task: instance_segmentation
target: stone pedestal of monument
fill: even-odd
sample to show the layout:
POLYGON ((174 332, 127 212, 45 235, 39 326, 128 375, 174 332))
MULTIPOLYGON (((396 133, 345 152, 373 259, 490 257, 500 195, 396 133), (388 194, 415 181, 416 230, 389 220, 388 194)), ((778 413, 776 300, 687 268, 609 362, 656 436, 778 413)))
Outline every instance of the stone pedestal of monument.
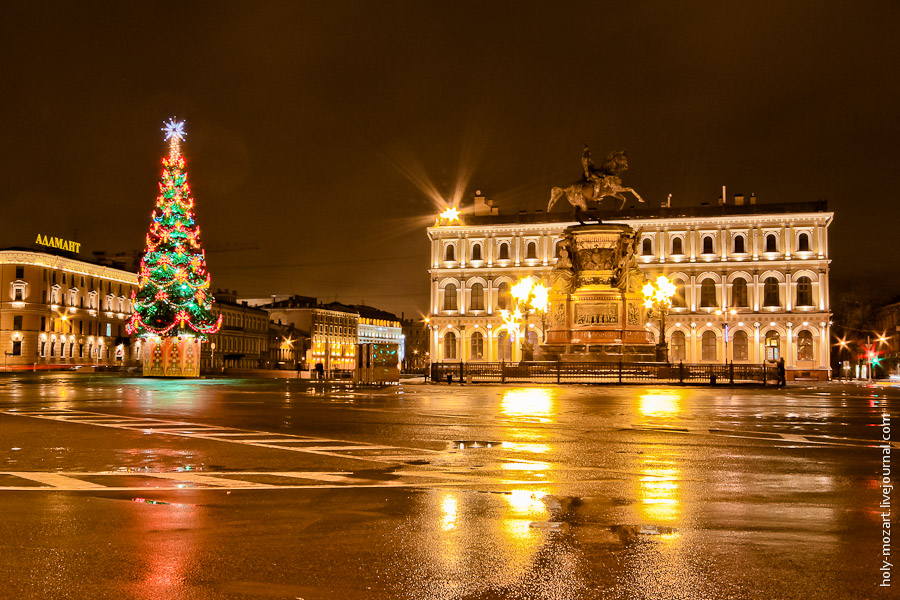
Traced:
POLYGON ((656 357, 655 341, 646 328, 646 310, 641 289, 645 280, 637 264, 635 252, 638 235, 627 225, 575 225, 565 230, 565 242, 561 245, 557 264, 551 274, 550 321, 546 344, 541 346, 541 359, 574 362, 654 362, 656 357))

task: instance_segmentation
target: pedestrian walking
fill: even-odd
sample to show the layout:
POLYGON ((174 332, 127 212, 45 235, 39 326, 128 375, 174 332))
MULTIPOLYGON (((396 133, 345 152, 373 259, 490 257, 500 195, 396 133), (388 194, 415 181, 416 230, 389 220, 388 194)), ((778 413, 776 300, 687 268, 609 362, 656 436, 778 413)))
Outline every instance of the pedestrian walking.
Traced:
POLYGON ((778 380, 777 385, 780 387, 786 387, 786 374, 785 361, 783 357, 779 357, 777 364, 777 372, 778 380))

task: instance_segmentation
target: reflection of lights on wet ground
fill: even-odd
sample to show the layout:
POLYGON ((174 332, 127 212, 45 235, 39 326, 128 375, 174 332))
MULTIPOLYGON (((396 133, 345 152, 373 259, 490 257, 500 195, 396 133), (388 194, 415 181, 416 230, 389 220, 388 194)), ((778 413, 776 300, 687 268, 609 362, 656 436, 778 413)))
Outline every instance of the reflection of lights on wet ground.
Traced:
POLYGON ((505 450, 534 453, 548 453, 551 449, 550 445, 542 443, 528 443, 506 442, 502 442, 502 448, 505 450))
POLYGON ((511 517, 504 519, 503 524, 504 531, 514 539, 520 540, 528 538, 534 535, 534 531, 530 526, 530 522, 545 520, 548 515, 547 507, 540 499, 547 494, 546 490, 515 489, 503 495, 509 506, 511 517))
POLYGON ((644 394, 639 397, 639 409, 642 415, 646 416, 663 417, 674 416, 680 413, 681 409, 681 397, 679 393, 674 391, 658 391, 653 393, 644 394))
POLYGON ((445 494, 441 502, 441 529, 444 531, 450 531, 456 528, 456 524, 458 512, 458 502, 454 495, 447 493, 449 494, 445 494))
POLYGON ((654 522, 675 520, 679 514, 679 485, 677 481, 679 470, 671 466, 671 461, 663 461, 649 456, 644 462, 645 466, 641 471, 640 488, 641 514, 646 520, 654 522))
POLYGON ((553 423, 552 418, 555 413, 555 390, 542 388, 509 389, 504 395, 501 402, 501 411, 505 416, 531 420, 544 423, 553 423))
POLYGON ((501 463, 500 467, 504 470, 515 471, 536 471, 547 470, 551 468, 551 464, 546 462, 530 461, 526 462, 513 462, 501 463))
POLYGON ((519 516, 542 516, 546 511, 546 507, 540 499, 547 494, 546 490, 537 490, 517 489, 502 495, 510 506, 512 513, 519 516))

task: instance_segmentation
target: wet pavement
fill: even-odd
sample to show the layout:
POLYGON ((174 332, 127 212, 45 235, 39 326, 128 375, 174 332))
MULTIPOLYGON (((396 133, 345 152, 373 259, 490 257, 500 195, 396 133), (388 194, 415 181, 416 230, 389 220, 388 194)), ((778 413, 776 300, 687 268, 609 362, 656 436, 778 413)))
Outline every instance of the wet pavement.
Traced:
MULTIPOLYGON (((359 391, 275 380, 158 380, 68 373, 0 377, 0 598, 228 599, 232 598, 589 599, 859 599, 900 597, 882 586, 881 439, 884 414, 899 422, 900 387, 801 383, 785 389, 598 386, 401 385, 398 389, 359 391)), ((900 448, 900 427, 894 427, 892 449, 900 448)))

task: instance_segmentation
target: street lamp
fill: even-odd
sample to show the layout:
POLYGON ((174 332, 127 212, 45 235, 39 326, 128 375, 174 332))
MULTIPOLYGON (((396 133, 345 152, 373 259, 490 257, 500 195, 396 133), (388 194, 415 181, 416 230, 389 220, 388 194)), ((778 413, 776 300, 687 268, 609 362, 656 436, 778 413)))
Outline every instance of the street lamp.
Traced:
POLYGON ((660 335, 656 350, 656 357, 657 361, 668 363, 668 358, 667 345, 665 339, 665 318, 672 305, 672 298, 676 292, 676 287, 665 275, 659 275, 654 282, 647 282, 642 289, 645 299, 644 304, 647 309, 654 310, 658 313, 660 322, 660 335))
POLYGON ((527 348, 530 344, 527 339, 527 332, 528 318, 532 313, 537 312, 541 314, 542 322, 542 331, 546 332, 545 316, 549 306, 549 289, 539 281, 527 276, 510 288, 510 293, 515 301, 514 311, 500 310, 501 316, 504 321, 504 326, 511 334, 518 335, 520 328, 520 322, 524 323, 526 331, 522 341, 522 360, 526 360, 527 348))
POLYGON ((718 308, 715 312, 716 315, 724 318, 724 332, 725 354, 725 361, 727 365, 728 359, 729 328, 729 317, 734 317, 737 313, 736 309, 733 308, 725 312, 718 308))
POLYGON ((845 366, 843 359, 843 351, 848 348, 848 344, 846 339, 839 339, 839 361, 841 368, 842 379, 849 379, 849 364, 845 366))

